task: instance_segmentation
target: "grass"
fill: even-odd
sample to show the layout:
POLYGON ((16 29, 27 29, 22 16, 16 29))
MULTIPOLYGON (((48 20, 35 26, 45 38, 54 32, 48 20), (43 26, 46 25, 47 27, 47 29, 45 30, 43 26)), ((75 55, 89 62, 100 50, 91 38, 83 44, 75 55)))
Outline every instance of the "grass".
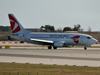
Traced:
POLYGON ((28 64, 14 63, 0 63, 0 75, 9 75, 9 72, 11 72, 11 75, 18 75, 18 71, 20 74, 21 75, 28 75, 29 72, 30 74, 31 75, 37 75, 38 72, 38 75, 100 75, 100 68, 96 67, 84 67, 74 66, 70 66, 64 65, 66 66, 58 65, 49 65, 35 64, 28 64))

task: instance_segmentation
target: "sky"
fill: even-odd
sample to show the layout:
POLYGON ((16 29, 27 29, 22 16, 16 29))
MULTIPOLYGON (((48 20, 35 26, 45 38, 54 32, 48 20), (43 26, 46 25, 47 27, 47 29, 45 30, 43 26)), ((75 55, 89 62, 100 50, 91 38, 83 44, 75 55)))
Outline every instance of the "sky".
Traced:
POLYGON ((48 24, 55 27, 55 29, 61 28, 63 29, 65 27, 69 27, 74 28, 74 25, 80 24, 82 29, 84 29, 84 31, 87 31, 89 27, 90 27, 92 31, 100 31, 100 0, 0 0, 0 25, 5 26, 10 26, 9 20, 8 17, 8 13, 11 13, 15 15, 15 16, 23 26, 25 28, 40 28, 42 26, 48 25, 48 24))

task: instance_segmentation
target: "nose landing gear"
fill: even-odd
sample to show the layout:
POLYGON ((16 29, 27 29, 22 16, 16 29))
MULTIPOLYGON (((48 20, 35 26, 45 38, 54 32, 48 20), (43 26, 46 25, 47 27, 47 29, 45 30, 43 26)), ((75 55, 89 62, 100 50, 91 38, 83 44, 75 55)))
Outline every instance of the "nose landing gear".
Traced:
POLYGON ((84 47, 84 50, 87 50, 87 47, 84 47))

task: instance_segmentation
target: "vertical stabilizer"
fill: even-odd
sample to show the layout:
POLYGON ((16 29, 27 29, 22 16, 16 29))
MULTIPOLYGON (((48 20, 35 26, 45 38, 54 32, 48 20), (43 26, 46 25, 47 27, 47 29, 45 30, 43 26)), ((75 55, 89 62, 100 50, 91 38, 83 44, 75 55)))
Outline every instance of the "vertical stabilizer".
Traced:
POLYGON ((17 33, 18 32, 22 33, 31 32, 29 31, 24 29, 22 26, 13 14, 8 14, 8 15, 10 22, 12 33, 17 33))

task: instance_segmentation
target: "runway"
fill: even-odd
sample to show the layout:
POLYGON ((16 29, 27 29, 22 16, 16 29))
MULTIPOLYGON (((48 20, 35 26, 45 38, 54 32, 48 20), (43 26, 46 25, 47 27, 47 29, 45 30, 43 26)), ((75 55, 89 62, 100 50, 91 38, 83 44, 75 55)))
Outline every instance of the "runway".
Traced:
POLYGON ((82 48, 58 48, 57 50, 51 49, 53 50, 48 50, 45 46, 44 48, 42 47, 37 47, 39 48, 35 47, 13 47, 10 49, 0 49, 0 62, 9 62, 24 63, 28 63, 37 64, 41 63, 46 64, 50 64, 65 65, 71 65, 84 66, 88 66, 99 67, 100 65, 100 48, 89 48, 86 50, 85 50, 82 48))

